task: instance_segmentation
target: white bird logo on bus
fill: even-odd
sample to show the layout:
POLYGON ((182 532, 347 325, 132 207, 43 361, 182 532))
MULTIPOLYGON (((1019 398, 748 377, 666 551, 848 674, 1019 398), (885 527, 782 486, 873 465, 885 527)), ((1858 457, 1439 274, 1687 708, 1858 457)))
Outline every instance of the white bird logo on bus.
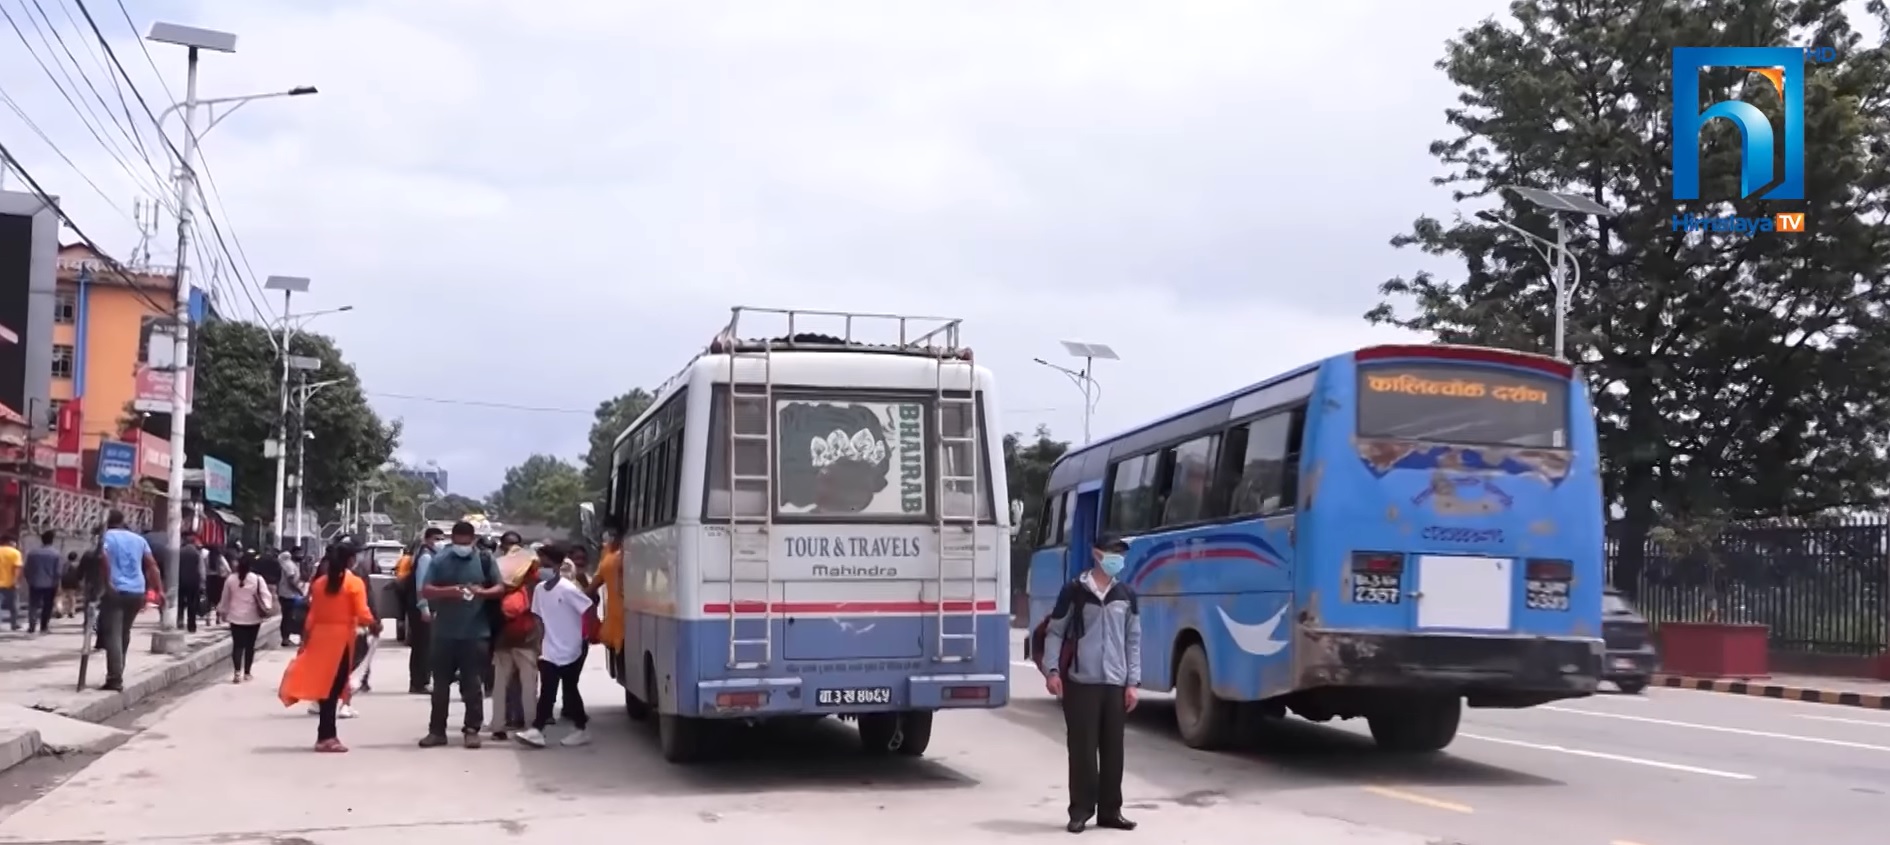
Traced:
POLYGON ((1277 631, 1290 605, 1290 601, 1265 622, 1251 624, 1238 622, 1230 616, 1224 608, 1216 608, 1236 646, 1245 653, 1264 657, 1273 655, 1286 648, 1287 642, 1282 638, 1276 639, 1277 631))

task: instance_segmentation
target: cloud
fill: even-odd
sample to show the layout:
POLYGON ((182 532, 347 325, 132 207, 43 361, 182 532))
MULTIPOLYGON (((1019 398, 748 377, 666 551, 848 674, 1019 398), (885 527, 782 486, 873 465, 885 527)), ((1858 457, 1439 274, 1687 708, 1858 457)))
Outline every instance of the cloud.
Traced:
MULTIPOLYGON (((967 318, 967 336, 1004 383, 1006 429, 1081 433, 1081 402, 1066 380, 1030 359, 1061 360, 1060 338, 1110 343, 1124 359, 1099 366, 1098 433, 1125 427, 1319 356, 1393 336, 1360 321, 1380 280, 1424 265, 1385 244, 1417 214, 1449 211, 1426 150, 1453 92, 1431 66, 1454 31, 1502 8, 1493 0, 1442 0, 1433 4, 1192 2, 881 2, 866 0, 510 3, 499 0, 256 0, 242 4, 175 2, 129 5, 141 27, 158 18, 239 32, 239 53, 203 57, 202 92, 213 97, 318 84, 321 95, 252 103, 205 138, 219 219, 228 219, 258 277, 278 272, 314 278, 306 308, 357 307, 310 325, 334 335, 373 392, 576 410, 560 414, 376 397, 377 410, 407 421, 404 451, 448 466, 456 492, 483 493, 529 452, 582 453, 591 408, 607 395, 660 382, 697 352, 736 304, 948 314, 967 318)), ((135 180, 110 160, 22 49, 5 51, 6 89, 121 206, 159 183, 147 169, 135 180)), ((41 144, 7 141, 107 248, 124 255, 137 238, 129 223, 41 144)), ((119 54, 157 108, 165 96, 122 20, 102 15, 119 54)), ((182 61, 175 47, 150 45, 172 93, 181 93, 182 61)), ((233 289, 225 298, 246 313, 251 301, 233 289)))

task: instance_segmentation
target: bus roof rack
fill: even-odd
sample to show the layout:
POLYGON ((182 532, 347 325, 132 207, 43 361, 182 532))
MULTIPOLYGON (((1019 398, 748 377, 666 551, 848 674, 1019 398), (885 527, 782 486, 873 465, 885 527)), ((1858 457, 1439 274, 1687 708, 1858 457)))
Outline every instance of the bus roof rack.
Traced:
POLYGON ((775 352, 845 352, 916 356, 938 359, 972 360, 972 351, 960 343, 961 319, 929 316, 734 306, 728 324, 713 337, 706 348, 656 390, 659 397, 685 378, 693 365, 705 355, 775 352), (760 337, 743 337, 744 333, 764 335, 760 337))
POLYGON ((934 358, 965 358, 970 352, 961 345, 959 334, 962 320, 956 318, 852 312, 762 308, 739 306, 732 308, 730 322, 711 340, 706 354, 776 351, 840 351, 915 355, 934 358))

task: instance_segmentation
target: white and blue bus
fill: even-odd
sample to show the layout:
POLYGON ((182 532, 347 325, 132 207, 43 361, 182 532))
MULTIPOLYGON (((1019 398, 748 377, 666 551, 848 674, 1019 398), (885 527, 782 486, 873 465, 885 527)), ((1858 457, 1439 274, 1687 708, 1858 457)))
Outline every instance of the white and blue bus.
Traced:
POLYGON ((625 551, 623 596, 625 646, 615 670, 633 718, 655 717, 665 759, 681 763, 700 756, 705 732, 719 721, 838 716, 854 720, 868 753, 923 754, 938 709, 1003 707, 1009 694, 1008 510, 992 505, 1006 487, 1000 440, 988 437, 988 426, 999 418, 993 378, 959 342, 959 320, 736 307, 732 320, 707 348, 658 391, 653 403, 616 441, 605 518, 622 527, 625 551), (785 324, 752 340, 756 320, 785 324))
POLYGON ((1217 747, 1232 740, 1240 711, 1275 717, 1290 711, 1314 721, 1363 716, 1378 744, 1396 751, 1437 751, 1455 738, 1462 707, 1519 708, 1593 694, 1602 675, 1603 514, 1596 431, 1585 380, 1568 362, 1532 354, 1467 346, 1401 345, 1370 347, 1328 358, 1066 453, 1051 470, 1027 585, 1033 620, 1045 618, 1063 584, 1090 564, 1090 541, 1106 531, 1132 540, 1122 578, 1137 588, 1143 623, 1143 688, 1175 692, 1179 734, 1191 747, 1217 747))

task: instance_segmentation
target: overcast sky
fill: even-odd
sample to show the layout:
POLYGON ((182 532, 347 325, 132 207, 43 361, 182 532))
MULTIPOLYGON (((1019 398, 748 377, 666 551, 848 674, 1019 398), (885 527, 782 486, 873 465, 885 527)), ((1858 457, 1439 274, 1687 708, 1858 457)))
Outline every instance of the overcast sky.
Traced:
MULTIPOLYGON (((1426 3, 1137 0, 791 0, 636 2, 601 0, 215 0, 125 3, 140 30, 160 19, 239 33, 238 53, 204 57, 200 95, 213 98, 316 84, 319 96, 253 103, 217 126, 204 143, 216 215, 255 273, 311 276, 316 287, 296 310, 355 306, 311 325, 338 338, 382 415, 406 421, 402 455, 447 466, 455 492, 482 495, 529 452, 581 455, 593 406, 603 397, 663 381, 696 353, 738 304, 963 316, 968 338, 1001 380, 1005 429, 1080 437, 1083 401, 1068 380, 1031 359, 1068 363, 1059 339, 1109 343, 1123 359, 1099 365, 1098 436, 1193 403, 1320 356, 1399 335, 1363 322, 1380 281, 1427 265, 1386 242, 1418 215, 1452 210, 1425 145, 1442 134, 1453 90, 1433 66, 1447 37, 1504 7, 1498 0, 1432 0, 1426 3), (455 404, 469 399, 575 412, 510 410, 455 404)), ((115 163, 8 29, 0 29, 0 85, 104 193, 102 198, 9 111, 0 111, 4 141, 98 241, 123 258, 137 240, 129 209, 158 182, 113 125, 104 134, 129 150, 130 169, 115 163)), ((87 2, 155 110, 170 101, 115 2, 87 2)), ((116 112, 96 51, 66 21, 73 0, 46 0, 45 7, 116 112)), ((182 50, 150 45, 171 96, 182 98, 182 50)), ((154 254, 168 261, 176 235, 168 215, 154 254)), ((16 18, 38 12, 0 0, 16 18)), ((253 311, 232 286, 235 313, 253 311)))

